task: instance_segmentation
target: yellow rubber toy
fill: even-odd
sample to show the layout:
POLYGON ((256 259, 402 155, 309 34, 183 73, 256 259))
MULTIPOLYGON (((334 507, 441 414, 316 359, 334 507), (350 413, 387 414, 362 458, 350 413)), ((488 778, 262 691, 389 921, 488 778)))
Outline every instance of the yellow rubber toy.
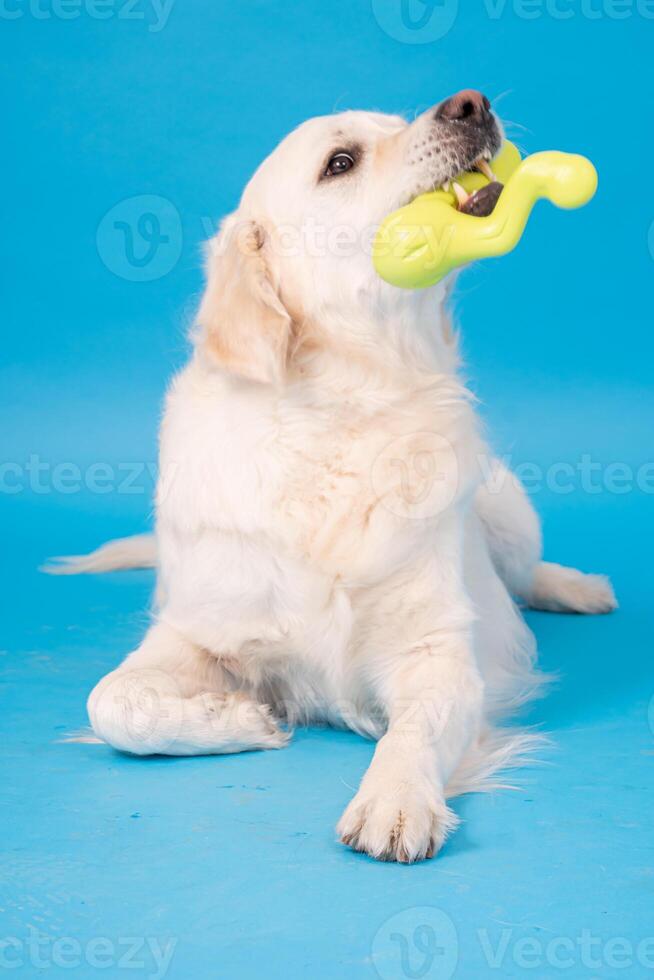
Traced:
MULTIPOLYGON (((522 160, 515 146, 507 141, 490 165, 495 176, 504 186, 492 213, 485 218, 458 212, 455 193, 441 189, 421 195, 408 205, 390 214, 380 225, 373 246, 373 263, 378 274, 386 281, 396 286, 415 289, 433 285, 457 267, 481 258, 506 254, 515 247, 521 237, 532 209, 538 199, 546 198, 560 208, 571 209, 583 206, 593 197, 597 186, 597 173, 592 163, 583 156, 556 151, 539 152, 522 160)), ((456 179, 468 194, 488 184, 490 180, 481 173, 469 172, 456 179)))

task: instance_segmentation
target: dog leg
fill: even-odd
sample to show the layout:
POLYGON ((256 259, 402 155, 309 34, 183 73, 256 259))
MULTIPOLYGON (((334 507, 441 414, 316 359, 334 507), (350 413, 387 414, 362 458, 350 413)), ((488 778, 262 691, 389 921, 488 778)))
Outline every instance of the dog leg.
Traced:
MULTIPOLYGON (((438 589, 430 594, 430 614, 437 627, 386 661, 375 664, 375 672, 381 677, 379 695, 385 703, 388 717, 388 730, 378 743, 372 761, 358 791, 341 818, 337 830, 343 842, 378 859, 411 862, 432 856, 441 846, 447 834, 458 822, 445 803, 444 787, 480 730, 483 711, 483 684, 472 653, 471 632, 472 618, 463 587, 458 581, 458 570, 449 569, 430 584, 438 589)), ((404 627, 424 613, 423 600, 418 598, 404 627)))
POLYGON ((161 754, 180 756, 186 755, 231 753, 255 749, 284 747, 289 737, 278 726, 267 706, 234 689, 218 660, 188 641, 168 625, 160 622, 151 627, 139 648, 127 657, 125 661, 96 685, 88 700, 88 711, 93 729, 97 736, 117 749, 138 755, 161 754))
POLYGON ((510 593, 534 609, 594 614, 610 612, 618 606, 610 581, 605 576, 583 573, 575 569, 542 561, 542 535, 539 519, 519 479, 507 470, 499 460, 494 460, 492 473, 476 493, 475 507, 484 527, 487 543, 495 568, 510 593))
POLYGON ((379 741, 371 764, 356 795, 343 814, 337 829, 343 842, 378 859, 411 862, 430 857, 439 850, 446 836, 457 825, 457 819, 445 803, 444 786, 478 729, 482 702, 482 682, 474 666, 466 654, 440 651, 431 644, 408 653, 400 674, 398 696, 392 704, 388 731, 379 741))
POLYGON ((540 562, 534 570, 531 585, 524 595, 524 599, 531 608, 555 612, 568 612, 586 614, 600 614, 612 612, 617 608, 618 603, 609 579, 602 575, 584 573, 572 568, 549 562, 540 562))

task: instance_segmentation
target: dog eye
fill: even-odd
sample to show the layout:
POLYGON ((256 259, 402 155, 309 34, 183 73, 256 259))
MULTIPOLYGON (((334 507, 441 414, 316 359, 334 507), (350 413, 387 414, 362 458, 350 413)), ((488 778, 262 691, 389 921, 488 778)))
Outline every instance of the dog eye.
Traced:
POLYGON ((324 174, 326 176, 334 176, 339 175, 353 168, 355 163, 354 159, 349 153, 339 152, 334 155, 329 161, 324 174))

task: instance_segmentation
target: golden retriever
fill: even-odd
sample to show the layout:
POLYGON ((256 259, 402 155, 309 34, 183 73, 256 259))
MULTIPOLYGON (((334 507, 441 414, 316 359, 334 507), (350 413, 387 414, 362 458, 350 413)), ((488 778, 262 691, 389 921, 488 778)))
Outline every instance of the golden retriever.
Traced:
POLYGON ((208 249, 207 284, 194 329, 192 357, 168 390, 161 435, 155 537, 116 542, 60 570, 102 569, 157 562, 157 609, 142 644, 96 686, 88 701, 95 735, 127 753, 186 755, 284 747, 298 721, 343 725, 378 739, 372 763, 338 825, 340 840, 377 858, 410 862, 434 855, 456 823, 445 796, 488 785, 494 771, 519 757, 530 736, 497 728, 498 716, 534 693, 541 679, 534 665, 534 643, 513 598, 541 609, 605 612, 616 604, 607 580, 542 562, 539 522, 519 483, 495 461, 491 467, 471 398, 459 378, 456 340, 444 312, 448 283, 420 291, 400 290, 381 281, 371 265, 370 242, 382 218, 414 197, 493 157, 503 133, 484 96, 468 90, 427 111, 412 122, 379 113, 349 112, 308 121, 282 141, 249 181, 237 211, 227 218, 208 249))

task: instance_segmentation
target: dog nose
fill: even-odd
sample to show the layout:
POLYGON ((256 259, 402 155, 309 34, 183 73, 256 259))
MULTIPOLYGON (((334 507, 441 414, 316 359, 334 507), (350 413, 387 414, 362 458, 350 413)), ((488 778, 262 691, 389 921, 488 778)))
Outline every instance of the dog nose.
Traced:
POLYGON ((451 121, 465 121, 475 124, 479 124, 487 121, 490 111, 490 102, 481 92, 471 89, 465 89, 442 102, 436 112, 436 118, 451 121))

